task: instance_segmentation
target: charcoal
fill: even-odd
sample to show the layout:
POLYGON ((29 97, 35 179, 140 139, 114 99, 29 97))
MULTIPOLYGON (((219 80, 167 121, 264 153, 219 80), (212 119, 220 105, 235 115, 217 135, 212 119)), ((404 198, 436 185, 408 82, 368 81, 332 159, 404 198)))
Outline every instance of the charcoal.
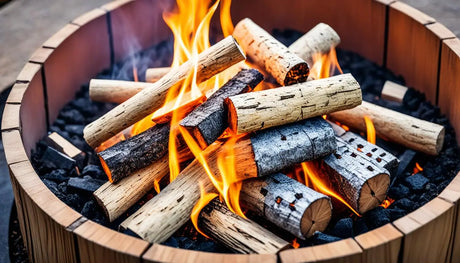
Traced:
POLYGON ((388 196, 389 196, 393 199, 398 199, 403 198, 409 194, 410 192, 409 188, 402 184, 399 184, 395 186, 390 188, 389 191, 388 196))
POLYGON ((57 118, 59 119, 56 119, 53 125, 55 125, 62 129, 64 126, 65 128, 66 123, 65 120, 61 119, 57 118))
POLYGON ((429 181, 427 178, 422 175, 422 173, 419 173, 415 174, 404 179, 407 186, 411 189, 416 190, 414 191, 419 191, 423 190, 425 186, 429 181))
POLYGON ((319 245, 337 241, 342 240, 338 237, 337 237, 323 233, 318 231, 308 240, 310 241, 312 245, 319 245))
POLYGON ((90 192, 92 193, 105 183, 105 181, 100 180, 85 176, 84 178, 70 178, 68 182, 68 186, 85 191, 90 192))
POLYGON ((80 213, 84 216, 90 218, 94 218, 96 212, 98 208, 96 202, 92 200, 91 200, 87 202, 83 205, 83 207, 80 213))
POLYGON ((446 181, 442 182, 437 186, 437 192, 441 193, 447 186, 447 184, 448 186, 450 182, 446 181))
POLYGON ((61 133, 61 128, 55 125, 51 125, 49 130, 51 131, 49 132, 54 132, 61 133))
POLYGON ((63 109, 60 113, 58 117, 65 121, 68 124, 83 124, 85 123, 85 119, 84 117, 78 110, 74 109, 67 110, 63 109))
POLYGON ((45 175, 44 174, 44 178, 50 180, 60 183, 68 180, 70 178, 66 175, 68 174, 65 170, 61 169, 56 169, 45 175))
POLYGON ((415 208, 415 203, 407 198, 403 198, 394 202, 392 205, 394 207, 409 211, 413 210, 414 206, 415 208))
POLYGON ((101 180, 107 180, 107 177, 104 172, 100 166, 89 164, 91 165, 87 165, 82 171, 81 173, 84 177, 85 176, 87 175, 92 177, 93 178, 101 180))
POLYGON ((359 235, 368 232, 368 228, 366 223, 365 220, 361 217, 357 219, 354 224, 354 231, 355 235, 359 235))
POLYGON ((409 88, 406 92, 403 98, 403 104, 410 109, 413 110, 417 109, 419 107, 420 103, 424 101, 425 99, 425 95, 418 91, 412 88, 409 88))
POLYGON ((62 193, 60 191, 57 183, 50 180, 44 179, 43 178, 43 183, 60 199, 64 199, 65 197, 66 196, 62 193))
POLYGON ((65 130, 66 131, 69 133, 69 137, 70 136, 76 135, 82 137, 83 135, 83 131, 85 126, 83 125, 73 124, 69 124, 71 125, 66 125, 65 130))
POLYGON ((82 201, 79 194, 75 193, 71 194, 67 194, 63 200, 66 204, 78 211, 82 206, 82 201))
POLYGON ((377 228, 391 222, 388 213, 384 208, 380 206, 370 211, 364 215, 366 219, 367 225, 370 231, 371 230, 377 228))
POLYGON ((98 109, 96 105, 92 104, 90 100, 86 98, 78 98, 69 103, 83 114, 86 117, 90 117, 95 113, 99 110, 98 109))
POLYGON ((335 225, 331 232, 333 235, 342 238, 348 238, 353 236, 353 220, 350 218, 342 218, 344 219, 340 219, 335 225))
POLYGON ((61 183, 58 186, 59 191, 65 194, 68 194, 67 182, 65 181, 61 183))
POLYGON ((179 243, 175 237, 173 236, 171 237, 166 241, 163 243, 161 244, 168 246, 177 248, 179 247, 179 243))
POLYGON ((395 208, 388 208, 386 210, 391 221, 394 221, 404 216, 409 212, 403 209, 395 208))
MULTIPOLYGON (((54 167, 63 169, 68 170, 74 169, 76 166, 76 161, 69 157, 50 147, 47 147, 47 148, 41 159, 42 159, 42 162, 46 163, 49 165, 50 163, 54 164, 54 167)), ((53 164, 48 167, 52 168, 53 164)))
POLYGON ((415 158, 417 153, 415 151, 408 149, 406 150, 405 150, 403 154, 398 157, 398 158, 400 161, 400 163, 396 174, 397 174, 398 178, 400 176, 409 169, 413 167, 415 163, 415 158))

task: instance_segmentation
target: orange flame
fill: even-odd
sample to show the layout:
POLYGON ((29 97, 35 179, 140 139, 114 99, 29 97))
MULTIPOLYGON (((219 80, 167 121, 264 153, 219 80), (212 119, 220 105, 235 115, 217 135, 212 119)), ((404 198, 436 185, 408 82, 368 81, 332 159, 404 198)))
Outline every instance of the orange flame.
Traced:
POLYGON ((387 209, 391 204, 395 202, 395 200, 388 197, 387 197, 380 206, 384 208, 385 209, 387 209))
POLYGON ((291 242, 292 247, 295 249, 299 248, 300 246, 299 242, 298 244, 297 238, 293 238, 295 239, 291 242))
POLYGON ((366 125, 367 135, 367 141, 375 145, 376 143, 376 134, 374 125, 370 117, 368 116, 364 116, 364 120, 366 125))
POLYGON ((137 68, 133 63, 133 74, 134 82, 138 82, 139 81, 138 76, 138 72, 137 68))
POLYGON ((199 201, 197 202, 193 208, 191 216, 191 220, 196 230, 201 234, 207 238, 210 238, 200 230, 198 226, 198 218, 201 211, 206 205, 216 197, 219 195, 215 193, 206 193, 204 188, 200 183, 200 191, 201 195, 199 201))
POLYGON ((101 144, 101 145, 95 148, 96 153, 97 152, 100 152, 104 150, 113 146, 119 142, 122 141, 126 140, 126 138, 123 133, 124 132, 120 132, 106 141, 101 144))
POLYGON ((342 74, 344 74, 338 62, 336 54, 335 48, 331 47, 330 52, 325 54, 319 53, 313 54, 313 65, 310 70, 310 77, 314 79, 318 79, 327 78, 334 75, 336 69, 342 74))
POLYGON ((419 172, 423 171, 423 169, 417 161, 415 164, 415 168, 414 166, 412 175, 419 173, 419 172))

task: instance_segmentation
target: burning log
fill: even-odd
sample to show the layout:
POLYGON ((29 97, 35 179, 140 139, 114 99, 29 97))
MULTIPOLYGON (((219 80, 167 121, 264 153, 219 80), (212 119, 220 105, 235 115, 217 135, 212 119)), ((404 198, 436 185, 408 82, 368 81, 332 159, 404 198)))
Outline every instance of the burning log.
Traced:
POLYGON ((227 116, 223 102, 227 97, 246 92, 254 88, 263 80, 263 75, 258 71, 254 69, 245 69, 241 71, 218 90, 214 94, 210 96, 208 100, 199 106, 181 121, 180 125, 186 128, 194 137, 199 143, 202 148, 204 148, 214 142, 224 131, 228 127, 227 116))
MULTIPOLYGON (((268 175, 300 162, 322 157, 336 150, 335 136, 330 125, 321 118, 317 118, 275 128, 258 133, 237 142, 234 147, 236 168, 236 174, 247 178, 268 175)), ((129 229, 144 239, 153 242, 163 242, 187 221, 195 204, 200 199, 200 183, 206 192, 213 191, 212 183, 201 164, 196 159, 181 172, 176 180, 171 183, 156 196, 148 202, 135 213, 122 223, 123 227, 129 229)), ((217 164, 217 153, 221 142, 217 141, 209 146, 204 152, 211 172, 220 175, 217 164)))
POLYGON ((365 155, 360 152, 354 147, 346 143, 342 139, 337 138, 338 149, 336 153, 330 155, 322 160, 321 165, 335 190, 359 213, 362 214, 376 207, 382 203, 386 196, 390 182, 390 177, 388 171, 378 166, 365 155))
POLYGON ((317 231, 322 231, 327 227, 332 215, 332 206, 330 198, 313 190, 281 173, 277 173, 263 178, 249 179, 245 181, 241 190, 241 194, 240 198, 248 208, 281 228, 302 239, 312 236, 317 231))
POLYGON ((157 81, 160 79, 170 71, 172 69, 169 67, 161 67, 157 68, 150 68, 146 70, 145 76, 146 82, 150 82, 152 83, 157 81))
POLYGON ((142 90, 151 86, 151 83, 139 82, 117 80, 101 79, 91 79, 89 86, 89 93, 90 99, 94 101, 114 103, 122 103, 141 91, 142 90))
POLYGON ((443 126, 413 117, 363 101, 362 105, 351 109, 332 113, 328 116, 352 128, 362 131, 366 131, 364 116, 368 116, 373 121, 377 136, 427 154, 436 155, 439 153, 443 146, 445 130, 443 126))
POLYGON ((119 181, 123 178, 130 175, 134 172, 149 165, 154 161, 158 160, 168 152, 168 141, 170 130, 170 124, 160 124, 149 129, 144 132, 132 137, 98 153, 102 166, 111 183, 115 183, 119 181))
POLYGON ((195 98, 192 97, 192 92, 185 92, 178 107, 174 107, 178 99, 176 98, 166 103, 166 105, 155 112, 151 118, 152 122, 159 124, 170 122, 172 118, 173 111, 176 110, 180 111, 182 115, 187 115, 191 112, 198 106, 206 101, 206 97, 205 95, 195 98))
MULTIPOLYGON (((84 132, 84 137, 88 144, 94 148, 124 129, 135 123, 156 110, 162 106, 168 90, 172 86, 179 83, 185 79, 195 67, 192 61, 187 61, 180 66, 173 69, 161 79, 150 86, 116 107, 95 121, 85 127, 84 132)), ((233 37, 228 37, 198 55, 197 62, 197 83, 202 82, 234 64, 246 58, 233 37)))
POLYGON ((310 67, 314 66, 313 65, 313 56, 316 54, 324 54, 328 52, 340 43, 340 38, 336 32, 328 24, 320 23, 312 29, 289 46, 289 50, 307 62, 310 67))
POLYGON ((199 218, 199 227, 208 235, 214 239, 225 245, 234 251, 239 253, 250 254, 275 254, 289 247, 289 243, 275 235, 266 229, 251 220, 245 219, 235 214, 228 209, 226 205, 220 202, 218 198, 214 198, 201 212, 199 218))
POLYGON ((293 122, 300 120, 331 113, 335 111, 351 108, 361 104, 362 98, 360 86, 351 74, 344 74, 329 78, 321 79, 275 89, 261 91, 237 95, 228 98, 225 102, 228 108, 229 120, 229 127, 235 132, 239 134, 258 130, 293 122))
POLYGON ((234 28, 233 35, 251 60, 260 67, 263 68, 275 78, 278 83, 284 86, 306 81, 308 77, 309 71, 308 64, 303 60, 293 53, 285 46, 256 24, 251 20, 247 18, 240 21, 234 28))

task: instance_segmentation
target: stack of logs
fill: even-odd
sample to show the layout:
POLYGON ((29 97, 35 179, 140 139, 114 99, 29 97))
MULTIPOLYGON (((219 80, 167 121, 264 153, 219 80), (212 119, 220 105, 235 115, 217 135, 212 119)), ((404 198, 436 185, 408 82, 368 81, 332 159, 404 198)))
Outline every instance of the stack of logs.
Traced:
MULTIPOLYGON (((383 149, 364 140, 359 136, 319 117, 326 114, 332 119, 360 131, 365 131, 364 116, 370 117, 374 123, 378 136, 428 154, 438 154, 443 144, 443 127, 388 110, 362 101, 360 86, 351 74, 345 74, 318 80, 309 80, 309 69, 313 63, 313 54, 326 53, 340 43, 340 38, 332 28, 325 24, 319 24, 287 48, 248 18, 236 24, 233 34, 198 55, 196 71, 198 84, 229 68, 241 70, 211 96, 190 100, 178 108, 187 114, 180 122, 202 149, 210 171, 221 176, 217 161, 219 154, 223 154, 224 131, 234 134, 243 134, 233 147, 237 176, 243 179, 240 197, 242 206, 296 237, 304 239, 326 228, 332 216, 332 205, 329 197, 313 190, 279 172, 300 163, 315 160, 322 171, 328 174, 334 188, 358 213, 365 213, 383 202, 390 184, 390 175, 398 166, 398 159, 383 149), (282 88, 251 92, 265 77, 259 71, 272 77, 282 88), (258 69, 250 69, 237 62, 244 61, 246 57, 258 69)), ((171 129, 171 112, 158 111, 164 103, 168 89, 183 81, 195 67, 191 60, 178 67, 149 69, 146 74, 146 82, 136 82, 109 80, 92 80, 90 84, 90 96, 93 100, 120 103, 117 107, 87 126, 84 131, 85 141, 94 148, 156 111, 152 120, 157 125, 98 153, 109 181, 93 193, 95 198, 105 211, 110 221, 114 221, 153 188, 154 184, 169 173, 168 143, 171 129)), ((142 238, 151 242, 163 242, 189 220, 194 206, 200 198, 201 191, 216 192, 214 186, 199 160, 195 159, 181 171, 178 177, 121 224, 119 228, 130 230, 142 238)), ((237 252, 246 253, 274 253, 289 247, 289 243, 252 221, 233 214, 218 198, 208 203, 199 215, 199 226, 206 234, 237 252)), ((183 138, 178 138, 179 162, 183 163, 192 159, 193 155, 183 138)))

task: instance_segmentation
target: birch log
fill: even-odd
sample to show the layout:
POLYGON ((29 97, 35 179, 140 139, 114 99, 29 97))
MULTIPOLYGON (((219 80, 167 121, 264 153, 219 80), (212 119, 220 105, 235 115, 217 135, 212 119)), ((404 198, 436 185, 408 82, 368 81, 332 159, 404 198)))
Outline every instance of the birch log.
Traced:
POLYGON ((317 231, 323 231, 327 227, 332 215, 332 205, 329 197, 313 190, 281 173, 278 173, 262 178, 249 179, 244 182, 240 195, 240 199, 245 207, 253 211, 260 216, 265 218, 279 227, 302 239, 310 237, 317 231))
MULTIPOLYGON (((244 138, 238 141, 234 147, 237 178, 249 178, 257 176, 264 176, 283 169, 293 164, 322 157, 336 150, 335 138, 331 126, 321 119, 309 120, 264 131, 253 135, 249 138, 244 138)), ((176 180, 171 183, 155 197, 149 201, 134 214, 124 221, 121 226, 129 229, 144 239, 150 242, 163 242, 186 222, 189 218, 193 207, 200 197, 200 190, 199 185, 201 184, 206 192, 212 191, 213 186, 201 164, 196 160, 181 172, 176 180)), ((211 172, 216 175, 220 175, 217 164, 217 152, 221 142, 217 141, 206 148, 204 153, 211 172)))
MULTIPOLYGON (((188 61, 180 66, 173 69, 161 79, 150 86, 116 107, 98 119, 86 126, 84 130, 84 137, 88 144, 94 148, 124 129, 135 123, 156 110, 161 107, 163 103, 169 88, 185 79, 195 67, 193 61, 188 61)), ((244 55, 233 37, 227 37, 198 55, 197 60, 197 82, 199 83, 204 81, 234 64, 245 59, 244 55)))
POLYGON ((117 80, 101 79, 91 79, 89 86, 89 95, 91 100, 101 102, 118 103, 122 103, 141 91, 142 90, 151 86, 151 83, 139 82, 117 80))
POLYGON ((336 120, 352 128, 362 131, 366 131, 364 116, 368 116, 372 120, 378 137, 400 144, 408 148, 431 155, 437 155, 441 151, 444 140, 445 130, 443 126, 423 120, 382 107, 363 101, 362 105, 355 108, 336 112, 330 114, 331 119, 336 120))
POLYGON ((287 249, 290 245, 288 242, 280 238, 263 227, 252 221, 239 216, 230 211, 225 204, 220 202, 218 198, 214 198, 201 212, 199 218, 199 227, 203 230, 205 234, 218 241, 237 253, 250 254, 275 254, 282 250, 287 249))
POLYGON ((313 59, 316 54, 324 54, 329 52, 331 48, 335 48, 340 42, 340 38, 336 32, 328 24, 320 23, 312 29, 289 46, 289 50, 307 62, 311 69, 314 63, 313 59))
POLYGON ((159 67, 157 68, 150 68, 146 70, 145 76, 146 82, 148 82, 153 83, 157 81, 167 74, 172 69, 169 67, 159 67))
POLYGON ((221 135, 228 126, 227 115, 223 103, 225 99, 231 96, 246 92, 256 87, 263 79, 263 75, 258 71, 254 69, 243 69, 212 95, 208 99, 189 114, 181 121, 180 125, 186 128, 190 132, 203 148, 212 143, 221 135))
POLYGON ((323 159, 322 164, 322 168, 327 173, 329 180, 334 188, 358 213, 363 214, 381 204, 385 198, 389 187, 390 181, 389 172, 385 169, 378 166, 365 155, 358 151, 356 149, 339 138, 337 138, 338 147, 337 152, 323 159))
POLYGON ((306 81, 308 77, 309 71, 308 64, 303 60, 293 53, 285 46, 256 24, 251 20, 247 18, 240 21, 234 28, 233 35, 251 60, 260 67, 263 68, 275 78, 277 82, 283 86, 306 81))
POLYGON ((330 113, 336 111, 351 108, 361 104, 362 100, 362 96, 360 87, 358 83, 351 74, 344 74, 328 78, 311 81, 275 89, 261 91, 242 94, 230 97, 225 102, 228 108, 229 120, 229 127, 237 134, 245 133, 281 125, 305 119, 330 113))

